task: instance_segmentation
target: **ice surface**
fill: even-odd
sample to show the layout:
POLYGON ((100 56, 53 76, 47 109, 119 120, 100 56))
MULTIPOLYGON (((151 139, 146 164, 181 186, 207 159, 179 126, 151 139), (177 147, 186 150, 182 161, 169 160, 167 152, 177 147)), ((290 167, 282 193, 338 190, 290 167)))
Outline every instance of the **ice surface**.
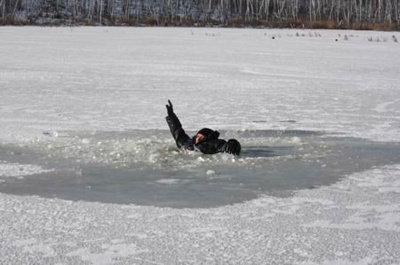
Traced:
MULTIPOLYGON (((15 177, 19 178, 24 176, 43 173, 49 172, 54 170, 46 170, 39 166, 35 165, 27 164, 11 163, 3 161, 0 161, 0 178, 11 177, 15 177)), ((0 183, 5 181, 4 180, 0 180, 0 183)))
MULTIPOLYGON (((66 131, 77 133, 91 131, 95 134, 141 130, 146 133, 167 129, 164 118, 166 100, 171 99, 185 128, 192 132, 204 126, 226 131, 229 136, 238 137, 237 132, 270 130, 323 132, 341 137, 366 138, 379 142, 399 142, 400 129, 399 70, 399 44, 391 42, 369 42, 369 38, 391 39, 396 33, 377 32, 285 30, 158 28, 70 28, 2 27, 0 31, 0 136, 2 153, 22 149, 21 156, 9 155, 0 168, 3 179, 25 181, 33 177, 30 173, 17 175, 23 179, 3 177, 18 172, 18 167, 48 170, 45 163, 57 161, 56 157, 84 158, 86 164, 99 160, 115 167, 121 160, 117 153, 107 153, 103 157, 92 137, 70 139, 66 131), (38 159, 37 153, 53 155, 48 159, 38 159), (79 146, 66 145, 79 140, 79 146), (71 146, 71 150, 57 149, 64 146, 71 146)), ((399 203, 400 199, 399 166, 383 160, 375 168, 363 167, 333 185, 298 191, 292 196, 282 198, 268 195, 238 204, 209 209, 175 209, 150 206, 123 205, 0 194, 0 264, 40 263, 197 264, 400 264, 399 203)), ((145 150, 148 144, 170 154, 172 142, 148 135, 136 144, 145 150)), ((158 178, 158 185, 172 187, 183 178, 158 178)), ((160 162, 161 157, 145 151, 138 159, 152 161, 160 162)), ((218 170, 204 166, 204 176, 218 178, 218 170), (207 170, 213 170, 215 174, 207 175, 207 170)), ((132 150, 129 142, 120 141, 125 154, 132 150)), ((295 135, 292 144, 302 144, 303 137, 295 135)), ((194 163, 204 163, 202 157, 190 157, 194 163)), ((113 137, 105 144, 108 149, 116 143, 113 137)), ((211 163, 229 163, 222 158, 211 163)), ((79 176, 80 168, 69 168, 79 176)))

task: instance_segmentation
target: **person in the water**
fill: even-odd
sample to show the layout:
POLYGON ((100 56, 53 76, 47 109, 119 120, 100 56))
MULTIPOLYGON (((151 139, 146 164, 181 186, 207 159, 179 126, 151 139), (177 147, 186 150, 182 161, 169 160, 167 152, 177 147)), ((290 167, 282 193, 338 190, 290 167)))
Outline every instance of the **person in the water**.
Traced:
POLYGON ((235 155, 239 155, 241 150, 241 146, 239 142, 235 139, 230 139, 227 141, 218 138, 220 134, 218 131, 207 128, 204 128, 197 132, 196 135, 191 138, 186 134, 178 118, 173 110, 173 106, 170 100, 168 100, 168 105, 166 105, 168 115, 166 118, 169 127, 173 137, 175 140, 178 148, 186 150, 198 150, 205 154, 213 154, 223 152, 235 155))

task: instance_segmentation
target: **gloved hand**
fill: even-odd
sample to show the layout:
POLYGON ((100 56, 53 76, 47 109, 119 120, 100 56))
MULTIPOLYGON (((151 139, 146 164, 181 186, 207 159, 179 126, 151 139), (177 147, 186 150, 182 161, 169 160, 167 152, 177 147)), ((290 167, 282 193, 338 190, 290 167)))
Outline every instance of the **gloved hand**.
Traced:
POLYGON ((173 106, 170 100, 168 100, 169 105, 166 105, 168 116, 170 116, 174 113, 173 108, 173 106))
POLYGON ((239 155, 241 150, 241 146, 239 142, 238 141, 234 139, 231 139, 226 143, 225 152, 235 155, 239 155))

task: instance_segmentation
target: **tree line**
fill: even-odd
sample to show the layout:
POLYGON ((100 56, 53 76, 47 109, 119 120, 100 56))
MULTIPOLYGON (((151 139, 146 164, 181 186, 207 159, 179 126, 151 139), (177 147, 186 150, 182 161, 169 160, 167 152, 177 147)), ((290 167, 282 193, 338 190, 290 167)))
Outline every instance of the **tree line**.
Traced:
POLYGON ((244 26, 249 25, 284 26, 297 27, 301 26, 334 28, 375 25, 390 25, 397 29, 400 24, 400 0, 0 0, 0 16, 3 24, 52 24, 61 23, 97 25, 95 24, 118 25, 138 25, 142 24, 151 25, 186 25, 191 26, 200 25, 244 26))

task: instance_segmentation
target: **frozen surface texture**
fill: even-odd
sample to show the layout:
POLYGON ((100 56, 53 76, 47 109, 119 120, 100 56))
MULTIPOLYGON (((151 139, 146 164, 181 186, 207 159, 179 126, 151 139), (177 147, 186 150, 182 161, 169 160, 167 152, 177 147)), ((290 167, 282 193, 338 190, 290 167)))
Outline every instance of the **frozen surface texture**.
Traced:
POLYGON ((90 262, 99 264, 273 264, 398 264, 400 259, 400 228, 399 224, 400 198, 400 166, 390 166, 353 175, 340 183, 333 186, 298 192, 295 197, 287 198, 262 197, 246 203, 211 209, 174 209, 143 206, 122 206, 107 204, 65 201, 54 199, 0 195, 0 232, 2 236, 0 252, 0 260, 3 264, 34 263, 54 264, 58 262, 67 264, 90 262))
MULTIPOLYGON (((374 141, 400 142, 400 45, 391 41, 393 33, 378 32, 285 30, 158 28, 69 28, 1 27, 0 32, 0 146, 37 146, 51 150, 62 142, 74 143, 64 132, 92 131, 96 132, 165 129, 165 101, 170 98, 185 128, 193 131, 205 126, 226 131, 232 138, 247 130, 296 130, 321 131, 338 136, 367 138, 374 141)), ((243 203, 208 209, 177 209, 149 206, 123 205, 0 194, 0 264, 305 264, 400 264, 400 165, 384 165, 349 175, 331 186, 299 191, 292 196, 284 198, 264 196, 243 203)), ((25 165, 2 157, 0 164, 0 177, 8 180, 52 170, 27 159, 25 165)), ((82 145, 93 145, 88 139, 80 139, 82 145)), ((205 174, 212 177, 219 173, 211 169, 205 174)), ((174 146, 172 141, 160 142, 156 144, 174 146)), ((160 179, 160 184, 171 183, 172 179, 160 179)))

